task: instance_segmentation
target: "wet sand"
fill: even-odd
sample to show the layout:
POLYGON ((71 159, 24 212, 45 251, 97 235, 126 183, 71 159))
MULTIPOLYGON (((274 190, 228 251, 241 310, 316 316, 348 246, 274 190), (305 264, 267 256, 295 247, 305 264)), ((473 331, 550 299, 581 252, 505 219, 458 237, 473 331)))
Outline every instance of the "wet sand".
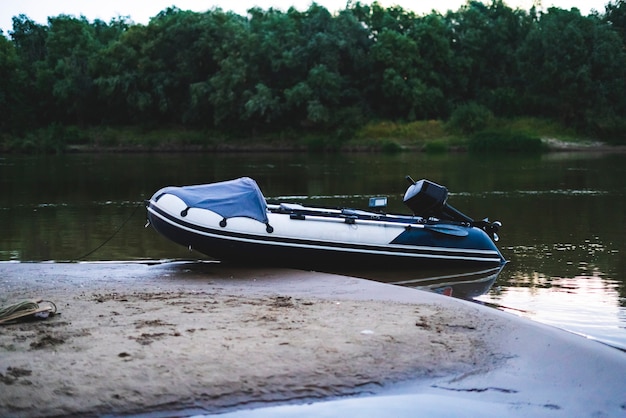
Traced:
POLYGON ((286 269, 240 268, 212 263, 169 263, 153 265, 134 263, 0 263, 0 307, 26 299, 53 300, 60 314, 44 320, 0 326, 0 416, 51 416, 120 415, 160 413, 164 416, 221 413, 278 404, 386 393, 393 388, 406 387, 410 392, 446 394, 478 392, 482 384, 493 397, 482 398, 508 407, 523 401, 533 406, 520 411, 549 413, 569 411, 553 390, 544 395, 534 387, 554 371, 535 358, 540 353, 553 363, 552 356, 568 355, 562 347, 586 355, 589 348, 596 358, 593 367, 578 363, 576 373, 555 377, 554 385, 598 386, 598 379, 613 389, 603 392, 600 412, 626 413, 625 354, 573 335, 528 323, 482 306, 424 292, 349 277, 286 269))

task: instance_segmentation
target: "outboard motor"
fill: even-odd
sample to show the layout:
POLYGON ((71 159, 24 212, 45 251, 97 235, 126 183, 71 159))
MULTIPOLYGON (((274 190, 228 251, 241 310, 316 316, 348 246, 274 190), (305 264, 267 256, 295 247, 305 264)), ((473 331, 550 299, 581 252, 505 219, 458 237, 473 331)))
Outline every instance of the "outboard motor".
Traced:
POLYGON ((496 242, 498 239, 497 232, 501 224, 499 221, 491 222, 487 219, 480 221, 476 221, 451 206, 447 204, 448 194, 447 188, 428 180, 423 179, 416 182, 409 176, 405 177, 411 185, 405 193, 403 201, 413 212, 416 215, 427 219, 432 217, 440 219, 464 223, 481 228, 496 242))

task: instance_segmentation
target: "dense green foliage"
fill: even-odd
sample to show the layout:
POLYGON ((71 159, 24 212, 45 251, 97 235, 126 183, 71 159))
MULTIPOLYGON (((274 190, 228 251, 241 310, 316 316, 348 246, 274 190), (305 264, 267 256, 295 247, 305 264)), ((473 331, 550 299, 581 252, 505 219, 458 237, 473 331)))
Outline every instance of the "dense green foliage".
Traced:
POLYGON ((324 132, 336 141, 353 136, 356 129, 373 120, 408 121, 451 118, 451 124, 467 134, 482 129, 489 117, 537 116, 551 118, 586 133, 624 141, 626 111, 626 0, 609 2, 604 13, 582 16, 578 10, 549 9, 545 12, 512 9, 499 0, 488 4, 471 1, 456 11, 419 16, 401 8, 351 3, 336 15, 313 3, 307 11, 251 9, 246 17, 216 9, 201 13, 169 8, 152 18, 149 24, 141 25, 119 18, 108 23, 63 15, 49 18, 47 25, 39 25, 23 15, 13 17, 13 30, 0 38, 0 128, 5 135, 27 139, 34 130, 43 130, 35 142, 71 126, 140 126, 147 128, 178 126, 246 136, 280 132, 324 132))
POLYGON ((464 134, 471 134, 486 129, 489 125, 490 120, 493 118, 493 113, 486 107, 482 105, 472 102, 459 105, 452 113, 449 119, 448 126, 453 130, 461 131, 464 134))

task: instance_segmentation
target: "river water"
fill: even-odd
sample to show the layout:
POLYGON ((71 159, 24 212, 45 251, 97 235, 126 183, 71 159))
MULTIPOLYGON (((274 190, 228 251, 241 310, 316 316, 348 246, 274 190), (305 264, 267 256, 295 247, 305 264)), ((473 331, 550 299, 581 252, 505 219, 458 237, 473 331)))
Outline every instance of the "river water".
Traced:
MULTIPOLYGON (((408 184, 404 177, 409 174, 415 179, 426 178, 446 186, 450 191, 449 204, 474 218, 487 218, 503 222, 498 244, 508 262, 488 292, 474 298, 476 302, 575 332, 626 350, 626 154, 561 152, 534 156, 475 156, 467 154, 341 154, 271 153, 195 154, 79 154, 55 156, 0 156, 0 262, 203 259, 201 255, 172 244, 145 226, 145 212, 142 202, 163 186, 198 184, 249 176, 257 181, 267 198, 310 204, 366 208, 369 197, 388 196, 388 211, 406 213, 401 199, 408 184)), ((411 278, 398 276, 384 281, 406 281, 411 278)), ((427 272, 444 278, 447 272, 427 272)))

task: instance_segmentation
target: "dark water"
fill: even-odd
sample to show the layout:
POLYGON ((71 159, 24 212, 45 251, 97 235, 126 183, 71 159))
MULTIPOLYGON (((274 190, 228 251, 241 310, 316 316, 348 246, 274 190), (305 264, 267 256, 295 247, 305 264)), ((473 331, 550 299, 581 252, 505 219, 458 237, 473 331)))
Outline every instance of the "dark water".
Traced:
MULTIPOLYGON (((476 300, 511 312, 593 337, 626 349, 626 154, 557 153, 533 157, 405 154, 391 155, 365 154, 315 155, 280 153, 261 154, 133 154, 43 156, 39 157, 0 156, 0 261, 190 259, 202 257, 164 240, 151 229, 145 229, 145 212, 141 203, 162 186, 196 184, 249 176, 256 179, 268 199, 278 198, 305 203, 365 207, 370 196, 384 195, 389 197, 389 212, 405 212, 401 198, 407 186, 405 177, 426 178, 447 186, 451 193, 449 203, 474 218, 488 217, 503 222, 499 245, 508 262, 489 292, 476 300)), ((405 281, 413 277, 393 276, 385 281, 405 281)), ((446 273, 428 272, 444 278, 446 273)))

